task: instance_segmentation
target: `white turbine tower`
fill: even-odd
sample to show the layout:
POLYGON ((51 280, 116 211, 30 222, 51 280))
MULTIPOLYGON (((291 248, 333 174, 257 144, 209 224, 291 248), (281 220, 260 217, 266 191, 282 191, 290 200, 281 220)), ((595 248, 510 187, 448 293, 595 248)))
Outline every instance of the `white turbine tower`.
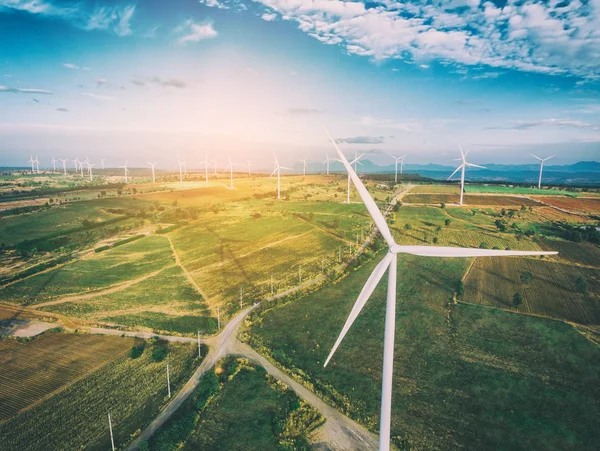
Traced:
POLYGON ((307 159, 308 158, 303 158, 305 159, 298 160, 298 161, 303 163, 303 176, 306 176, 307 159))
POLYGON ((395 161, 395 184, 397 184, 398 167, 398 163, 400 163, 401 167, 400 173, 402 176, 403 170, 403 166, 404 160, 406 156, 405 155, 398 157, 395 156, 391 154, 387 154, 390 155, 395 161))
POLYGON ((269 177, 270 178, 275 174, 277 174, 277 198, 281 200, 280 192, 281 194, 280 173, 281 169, 290 170, 292 169, 290 168, 284 167, 279 165, 278 161, 274 156, 274 162, 275 168, 274 170, 269 177))
POLYGON ((151 163, 151 162, 146 161, 148 165, 152 166, 151 167, 152 175, 152 182, 155 183, 155 167, 158 162, 151 163))
POLYGON ((104 171, 105 168, 105 164, 104 163, 105 159, 101 158, 100 159, 101 163, 101 167, 104 171))
MULTIPOLYGON (((350 204, 351 179, 350 174, 348 174, 347 187, 347 204, 350 204)), ((356 164, 361 164, 359 161, 361 157, 365 155, 364 154, 360 154, 362 155, 356 157, 351 163, 350 161, 350 165, 354 164, 356 168, 356 164)), ((340 160, 336 160, 341 162, 343 162, 340 160)))
POLYGON ((125 183, 128 183, 128 173, 130 173, 130 172, 127 168, 127 166, 128 160, 126 160, 125 164, 121 166, 119 166, 119 168, 123 168, 124 170, 125 183))
POLYGON ((454 160, 456 161, 460 161, 461 163, 457 168, 448 178, 449 181, 460 169, 461 171, 461 177, 460 198, 459 205, 462 206, 463 204, 464 187, 465 171, 466 167, 475 167, 485 169, 485 167, 474 164, 468 163, 466 159, 468 152, 464 153, 461 146, 459 145, 460 150, 461 154, 461 158, 454 160))
POLYGON ((389 268, 385 326, 382 390, 379 443, 379 451, 389 451, 390 445, 391 409, 395 325, 397 261, 397 254, 408 254, 427 257, 464 257, 542 255, 556 254, 558 252, 542 252, 510 251, 432 246, 403 246, 396 244, 384 217, 360 179, 353 170, 351 165, 341 152, 332 136, 327 132, 329 137, 352 180, 376 226, 388 245, 388 251, 382 261, 377 265, 364 286, 347 320, 324 365, 327 365, 363 307, 385 273, 389 268))
POLYGON ((62 163, 63 169, 63 173, 65 177, 67 175, 67 171, 66 166, 67 159, 60 159, 60 160, 62 163))
POLYGON ((30 158, 27 162, 31 164, 31 172, 34 173, 34 165, 35 161, 31 155, 30 158))
POLYGON ((235 163, 233 163, 230 157, 227 157, 229 163, 226 167, 223 172, 226 172, 228 169, 230 173, 230 189, 234 189, 233 180, 233 166, 237 164, 235 163))
MULTIPOLYGON (((86 163, 86 161, 79 161, 79 166, 81 177, 84 178, 83 167, 84 163, 86 163)), ((86 159, 87 161, 87 158, 86 159)))
POLYGON ((36 165, 36 172, 39 174, 40 173, 39 168, 39 160, 37 154, 36 157, 34 161, 36 165))
POLYGON ((175 166, 179 168, 179 173, 180 183, 184 182, 183 181, 183 170, 185 163, 180 158, 178 154, 178 164, 175 166))
POLYGON ((53 166, 53 172, 56 172, 56 164, 57 160, 53 159, 55 158, 53 156, 51 162, 53 166))
POLYGON ((108 412, 108 418, 110 435, 112 451, 115 451, 114 439, 113 437, 112 424, 111 419, 110 412, 108 412))
POLYGON ((551 157, 541 158, 535 155, 531 154, 532 156, 540 161, 540 168, 538 184, 538 189, 541 189, 542 175, 544 165, 545 161, 546 161, 554 157, 555 155, 549 156, 551 157))
POLYGON ((326 164, 326 174, 329 176, 330 167, 329 162, 331 161, 335 161, 335 159, 329 157, 327 153, 326 154, 326 158, 323 163, 324 164, 326 164))
POLYGON ((205 182, 208 183, 208 166, 209 162, 207 154, 205 154, 205 159, 197 164, 204 164, 205 166, 205 182))
POLYGON ((78 171, 78 166, 79 162, 78 158, 75 158, 75 159, 71 161, 74 163, 74 170, 76 174, 78 171))
POLYGON ((216 157, 212 160, 213 162, 213 175, 216 175, 217 173, 217 159, 216 157))
POLYGON ((93 177, 92 168, 96 165, 94 164, 89 163, 91 162, 86 162, 86 163, 88 167, 88 172, 90 179, 90 181, 93 181, 93 177))
POLYGON ((251 165, 252 161, 251 160, 247 160, 247 165, 248 175, 250 178, 251 174, 251 165))

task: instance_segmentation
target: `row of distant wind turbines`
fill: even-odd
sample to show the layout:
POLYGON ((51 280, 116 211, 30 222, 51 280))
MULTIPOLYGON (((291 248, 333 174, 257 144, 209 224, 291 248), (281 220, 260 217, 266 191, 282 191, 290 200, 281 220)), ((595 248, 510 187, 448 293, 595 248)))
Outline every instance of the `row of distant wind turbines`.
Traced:
MULTIPOLYGON (((454 161, 460 161, 459 167, 448 177, 449 181, 457 172, 461 170, 461 184, 459 205, 463 205, 465 175, 466 167, 474 167, 484 169, 486 167, 467 162, 466 157, 469 151, 465 152, 459 144, 461 157, 454 161)), ((93 182, 93 169, 95 165, 90 162, 88 158, 82 161, 75 157, 73 161, 75 172, 80 172, 82 179, 84 175, 84 166, 86 167, 88 178, 93 182)), ((277 174, 277 185, 278 199, 281 199, 281 170, 293 170, 292 168, 281 166, 274 156, 274 169, 269 178, 277 174)), ((213 174, 217 175, 217 158, 209 160, 207 153, 204 160, 197 163, 204 166, 205 182, 209 182, 209 165, 211 165, 213 174)), ((400 173, 402 176, 406 155, 398 156, 388 154, 395 161, 395 173, 394 182, 398 184, 398 166, 400 166, 400 173)), ((234 162, 227 156, 228 163, 223 172, 229 171, 230 179, 230 189, 234 188, 233 168, 243 164, 234 162)), ((179 170, 179 178, 181 183, 187 174, 187 163, 178 156, 178 162, 176 166, 179 170)), ((540 161, 540 169, 538 181, 538 189, 541 189, 543 169, 545 162, 555 156, 541 158, 532 154, 533 157, 540 161)), ((326 174, 330 176, 330 161, 343 162, 339 159, 330 157, 326 152, 326 157, 323 163, 326 167, 326 174)), ((28 161, 31 165, 32 173, 39 173, 39 161, 37 155, 34 160, 32 156, 28 161)), ((52 158, 51 162, 55 173, 57 161, 62 162, 63 174, 67 176, 67 159, 56 160, 52 158)), ((358 155, 355 152, 355 158, 349 163, 357 174, 358 164, 363 164, 359 161, 365 154, 358 155)), ((152 182, 156 184, 155 166, 159 163, 146 161, 151 168, 152 182)), ((127 159, 124 165, 118 167, 124 169, 124 180, 127 184, 129 172, 127 159)), ((347 203, 350 203, 350 194, 351 178, 348 174, 347 203)), ((297 160, 303 163, 303 176, 306 176, 307 163, 308 159, 297 160)), ((251 176, 251 161, 247 159, 247 175, 251 176)), ((105 169, 104 159, 100 159, 102 169, 105 169)))

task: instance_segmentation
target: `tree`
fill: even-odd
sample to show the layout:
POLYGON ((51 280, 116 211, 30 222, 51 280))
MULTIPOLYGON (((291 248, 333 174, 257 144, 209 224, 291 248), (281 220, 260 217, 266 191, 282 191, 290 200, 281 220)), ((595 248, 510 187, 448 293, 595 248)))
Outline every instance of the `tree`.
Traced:
POLYGON ((450 219, 446 219, 444 222, 446 226, 449 226, 450 225, 452 221, 450 219))
POLYGON ((441 208, 444 209, 445 209, 446 205, 445 203, 441 203, 441 208))
POLYGON ((436 244, 438 244, 439 240, 438 237, 434 237, 433 239, 433 243, 436 244))
POLYGON ((534 278, 534 276, 530 271, 520 272, 520 278, 521 282, 525 285, 528 285, 534 278))
POLYGON ((481 242, 479 246, 480 249, 489 249, 489 247, 488 243, 484 242, 481 242))
POLYGON ((459 280, 459 282, 457 286, 457 298, 461 298, 464 293, 464 284, 462 280, 459 280))
POLYGON ((580 275, 576 281, 576 290, 578 293, 585 294, 588 292, 587 280, 582 277, 580 275))
POLYGON ((521 207, 521 211, 523 212, 527 211, 527 209, 526 205, 523 204, 521 207))
POLYGON ((502 219, 497 219, 495 222, 495 224, 498 230, 502 232, 505 232, 507 227, 506 225, 506 221, 502 219))
POLYGON ((411 224, 407 223, 407 225, 406 223, 404 227, 405 229, 406 230, 410 230, 412 228, 411 224))
POLYGON ((513 305, 517 308, 523 303, 523 299, 521 294, 519 293, 515 293, 512 299, 513 303, 513 305))

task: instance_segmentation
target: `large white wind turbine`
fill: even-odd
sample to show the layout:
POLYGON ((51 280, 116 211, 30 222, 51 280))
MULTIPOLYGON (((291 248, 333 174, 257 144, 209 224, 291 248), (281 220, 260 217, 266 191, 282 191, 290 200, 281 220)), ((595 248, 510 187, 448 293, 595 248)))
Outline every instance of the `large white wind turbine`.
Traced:
POLYGON ((101 158, 100 159, 101 163, 101 167, 104 171, 105 168, 105 164, 104 163, 105 159, 101 158))
POLYGON ((404 160, 406 156, 405 155, 398 157, 395 156, 391 154, 387 154, 390 155, 395 161, 395 182, 397 185, 398 165, 399 162, 401 166, 400 173, 402 176, 403 170, 403 166, 404 160))
POLYGON ((291 170, 291 168, 284 167, 279 165, 277 158, 274 157, 274 162, 275 168, 271 175, 268 177, 270 178, 275 174, 277 174, 277 198, 280 199, 280 191, 281 193, 280 186, 280 170, 282 169, 291 170))
POLYGON ((230 173, 230 189, 232 189, 234 188, 233 181, 233 166, 237 164, 238 163, 233 163, 230 157, 227 157, 229 163, 226 167, 223 172, 226 172, 228 169, 230 173))
POLYGON ((40 173, 39 168, 39 160, 37 154, 36 157, 34 161, 36 165, 36 172, 39 174, 40 173))
POLYGON ((88 172, 90 179, 90 181, 93 181, 93 176, 92 169, 95 165, 96 164, 91 164, 90 162, 86 160, 86 163, 88 167, 88 172))
POLYGON ((331 161, 335 161, 335 159, 329 157, 327 153, 326 154, 326 158, 323 163, 324 164, 326 164, 327 172, 326 174, 329 175, 330 165, 329 167, 329 162, 331 161))
POLYGON ((179 168, 179 173, 180 183, 184 182, 183 181, 183 170, 185 163, 180 158, 178 154, 178 164, 175 166, 179 168))
POLYGON ((74 170, 76 174, 78 172, 78 168, 79 162, 78 158, 76 158, 73 160, 72 161, 74 165, 74 170))
POLYGON ((382 261, 377 265, 364 286, 347 320, 324 365, 327 365, 363 307, 385 273, 389 268, 386 310, 383 367, 379 446, 379 451, 389 451, 390 445, 391 408, 393 370, 396 297, 397 255, 402 253, 428 257, 468 257, 542 255, 554 254, 558 252, 542 252, 510 251, 464 248, 428 246, 403 246, 396 244, 384 217, 362 182, 353 170, 351 165, 339 149, 334 139, 327 130, 329 137, 352 180, 376 226, 388 245, 388 251, 382 261))
POLYGON ((460 145, 459 146, 461 154, 461 158, 454 160, 456 161, 460 161, 461 163, 457 168, 448 178, 449 181, 460 169, 461 171, 461 177, 460 198, 459 205, 462 206, 463 204, 464 187, 465 171, 466 167, 475 167, 485 169, 485 167, 474 164, 469 163, 465 160, 468 153, 468 151, 465 153, 460 145))
POLYGON ((204 164, 205 166, 205 182, 208 183, 208 166, 209 162, 207 154, 205 154, 205 159, 197 164, 204 164))
POLYGON ((60 159, 60 160, 62 163, 63 169, 63 173, 65 177, 67 175, 67 171, 66 166, 67 159, 60 159))
POLYGON ((155 167, 158 162, 151 163, 151 162, 146 161, 148 165, 152 166, 151 167, 152 175, 152 182, 155 183, 155 167))
POLYGON ((531 154, 534 157, 540 161, 540 168, 538 184, 538 189, 541 189, 542 175, 544 164, 544 162, 554 157, 555 155, 549 156, 551 157, 541 158, 535 155, 531 154))
POLYGON ((30 158, 27 162, 31 164, 31 172, 34 173, 34 165, 35 161, 31 155, 30 158))
POLYGON ((55 158, 53 156, 51 162, 53 166, 53 172, 56 172, 56 164, 57 160, 53 159, 55 158))
POLYGON ((307 159, 308 158, 303 158, 305 159, 298 160, 298 161, 303 163, 303 176, 306 176, 307 159))
POLYGON ((123 168, 124 170, 125 183, 128 183, 128 173, 130 172, 127 168, 127 166, 128 160, 126 160, 125 164, 121 166, 119 166, 119 168, 123 168))

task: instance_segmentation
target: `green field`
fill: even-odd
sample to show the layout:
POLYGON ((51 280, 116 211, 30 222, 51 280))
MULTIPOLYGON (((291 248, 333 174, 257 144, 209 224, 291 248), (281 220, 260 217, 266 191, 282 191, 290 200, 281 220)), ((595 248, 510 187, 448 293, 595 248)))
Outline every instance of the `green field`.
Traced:
POLYGON ((0 288, 0 295, 5 302, 17 303, 27 305, 34 305, 64 297, 88 294, 110 288, 148 275, 174 263, 168 240, 160 236, 151 236, 98 254, 94 254, 65 265, 0 288))
POLYGON ((294 392, 265 373, 264 369, 250 364, 243 359, 228 358, 218 364, 216 370, 204 375, 198 387, 174 417, 154 435, 149 444, 150 451, 164 451, 177 449, 214 451, 225 450, 309 450, 308 436, 312 430, 322 423, 321 415, 297 397, 294 392))
MULTIPOLYGON (((453 294, 469 261, 456 259, 441 260, 402 256, 399 260, 392 436, 398 448, 431 449, 594 449, 600 436, 600 408, 596 401, 600 395, 600 350, 571 327, 559 322, 514 314, 484 307, 451 304, 453 294)), ((364 283, 375 264, 375 260, 334 286, 328 287, 294 302, 254 316, 247 338, 252 345, 301 377, 307 385, 327 400, 376 432, 378 424, 385 303, 385 277, 348 334, 329 366, 323 369, 323 363, 364 283)))
MULTIPOLYGON (((53 396, 0 424, 0 442, 3 450, 11 451, 34 450, 63 450, 84 449, 93 450, 110 449, 110 441, 108 433, 107 412, 111 413, 116 444, 120 449, 154 418, 167 401, 166 372, 166 360, 154 361, 152 355, 155 348, 168 345, 146 343, 143 355, 134 359, 128 352, 135 340, 115 337, 85 337, 78 335, 58 334, 49 345, 48 341, 40 341, 42 337, 28 343, 20 350, 20 363, 12 363, 12 372, 18 371, 24 378, 14 381, 10 396, 19 400, 37 386, 41 395, 45 391, 53 396), (67 365, 69 359, 75 361, 92 357, 97 359, 98 345, 102 341, 113 342, 122 347, 120 352, 114 352, 105 364, 76 379, 67 365), (62 357, 59 361, 47 359, 33 359, 29 348, 39 348, 38 352, 62 357), (79 342, 79 353, 62 354, 68 349, 65 345, 79 342), (56 381, 66 382, 57 393, 55 386, 56 381), (85 347, 86 340, 94 340, 95 346, 85 347)), ((170 343, 168 349, 172 391, 176 392, 190 376, 196 365, 197 347, 170 343)), ((138 340, 134 344, 143 346, 145 342, 138 340)), ((101 352, 108 352, 110 348, 106 347, 101 352)))

